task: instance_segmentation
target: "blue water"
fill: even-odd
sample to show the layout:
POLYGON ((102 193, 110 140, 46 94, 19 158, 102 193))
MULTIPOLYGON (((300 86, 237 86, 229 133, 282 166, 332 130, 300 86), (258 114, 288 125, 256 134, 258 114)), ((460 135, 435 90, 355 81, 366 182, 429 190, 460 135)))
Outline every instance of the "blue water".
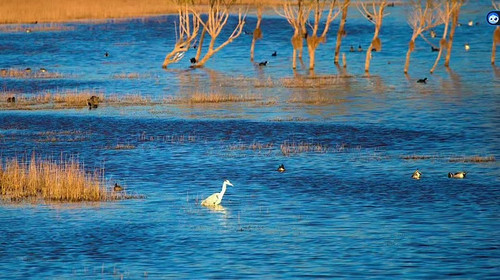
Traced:
MULTIPOLYGON (((69 23, 70 30, 56 32, 0 33, 0 68, 46 68, 65 77, 57 79, 0 79, 2 90, 38 95, 46 90, 90 89, 109 94, 139 94, 161 99, 178 96, 190 90, 239 94, 254 93, 277 102, 265 106, 254 103, 234 103, 211 105, 166 105, 123 107, 103 106, 96 110, 0 111, 0 153, 2 159, 31 153, 54 158, 76 156, 88 169, 103 168, 110 183, 119 182, 131 193, 143 194, 146 198, 113 202, 77 204, 37 204, 0 202, 0 279, 124 279, 288 278, 500 279, 500 183, 498 162, 478 163, 453 162, 449 159, 478 155, 500 157, 499 69, 489 65, 493 28, 484 22, 491 3, 484 1, 477 5, 470 3, 460 13, 460 22, 479 21, 480 25, 457 27, 450 71, 440 65, 432 76, 429 72, 436 55, 424 41, 418 41, 407 78, 402 71, 410 31, 401 7, 389 8, 381 33, 382 52, 373 54, 370 78, 364 75, 364 53, 348 53, 350 45, 368 47, 374 26, 362 20, 355 8, 351 8, 342 49, 346 53, 349 76, 337 84, 318 88, 290 88, 278 85, 283 78, 292 78, 290 37, 293 31, 281 17, 269 15, 263 19, 264 39, 256 44, 256 61, 269 60, 269 66, 259 68, 249 61, 250 36, 244 34, 210 60, 204 69, 188 70, 192 49, 181 62, 164 71, 160 64, 174 42, 174 16, 95 23, 69 23), (199 206, 200 200, 217 191, 226 177, 235 185, 227 190, 220 209, 214 210, 199 206), (325 150, 284 155, 279 146, 285 143, 319 143, 325 150), (320 95, 340 101, 321 105, 291 102, 294 98, 320 95), (274 87, 255 87, 230 81, 239 77, 276 81, 274 87), (447 179, 447 172, 468 171, 465 180, 447 179), (140 73, 140 79, 113 79, 113 74, 140 73), (234 148, 257 143, 269 146, 260 150, 234 148), (404 160, 408 155, 427 155, 427 160, 404 160), (409 178, 417 168, 424 173, 420 181, 409 178), (118 144, 134 145, 130 150, 111 149, 118 144), (45 132, 51 130, 58 141, 48 141, 45 132), (284 174, 274 171, 282 162, 288 170, 284 174), (416 83, 417 78, 429 77, 426 85, 416 83), (472 48, 467 53, 462 46, 468 42, 472 48), (276 49, 279 56, 270 57, 276 49)), ((317 50, 316 75, 334 75, 338 73, 332 62, 337 26, 334 22, 329 40, 317 50)), ((249 14, 245 30, 251 30, 257 20, 249 14)), ((308 70, 300 67, 295 74, 308 76, 308 70)), ((231 18, 227 26, 234 26, 236 18, 231 18)))

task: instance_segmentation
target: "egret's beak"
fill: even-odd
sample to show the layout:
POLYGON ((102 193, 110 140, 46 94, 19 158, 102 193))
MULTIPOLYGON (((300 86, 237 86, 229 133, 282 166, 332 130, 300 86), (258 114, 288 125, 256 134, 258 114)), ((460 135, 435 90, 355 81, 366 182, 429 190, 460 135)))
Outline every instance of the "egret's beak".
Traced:
POLYGON ((233 184, 229 182, 227 184, 231 186, 233 186, 233 184))

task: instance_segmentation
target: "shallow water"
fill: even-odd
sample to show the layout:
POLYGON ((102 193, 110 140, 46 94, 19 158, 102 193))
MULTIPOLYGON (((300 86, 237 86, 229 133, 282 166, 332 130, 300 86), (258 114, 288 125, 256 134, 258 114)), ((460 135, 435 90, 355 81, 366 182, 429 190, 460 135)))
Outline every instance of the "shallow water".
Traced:
MULTIPOLYGON (((122 183, 130 193, 144 194, 147 198, 96 204, 0 204, 0 278, 36 279, 99 278, 229 278, 427 278, 499 278, 499 171, 497 162, 481 163, 449 162, 456 157, 499 155, 499 70, 489 65, 492 28, 483 21, 490 8, 487 0, 476 6, 470 4, 461 11, 461 23, 472 19, 481 23, 474 27, 462 26, 457 29, 451 62, 452 72, 440 66, 434 75, 427 74, 436 56, 424 42, 417 41, 417 52, 413 53, 409 78, 402 74, 409 30, 400 7, 390 9, 381 33, 383 51, 373 55, 370 78, 363 75, 364 53, 348 53, 349 45, 368 46, 373 27, 360 19, 353 7, 346 26, 348 36, 342 41, 351 77, 337 85, 316 89, 241 86, 228 79, 241 76, 275 81, 292 76, 290 38, 291 30, 282 18, 267 16, 263 22, 264 40, 256 45, 256 61, 269 60, 267 68, 254 67, 248 58, 251 36, 243 35, 215 56, 204 69, 187 70, 192 50, 180 63, 165 71, 159 66, 173 42, 173 16, 102 23, 72 23, 73 30, 56 32, 0 33, 0 68, 44 68, 64 75, 63 79, 0 79, 2 89, 37 94, 47 90, 92 89, 109 94, 137 93, 157 98, 177 96, 189 90, 222 91, 237 94, 253 93, 277 100, 275 104, 236 103, 212 105, 159 105, 151 107, 102 107, 96 110, 0 111, 0 154, 5 158, 33 152, 45 157, 76 156, 89 168, 104 168, 109 181, 122 183), (220 210, 198 206, 201 199, 218 190, 226 177, 235 185, 227 190, 220 210), (287 143, 321 144, 322 150, 283 155, 280 146, 287 143), (326 105, 311 105, 289 101, 319 95, 338 100, 326 105), (447 172, 469 171, 465 180, 447 179, 447 172), (113 74, 140 73, 140 79, 113 79, 113 74), (420 182, 409 178, 417 167, 424 174, 420 182), (428 160, 404 160, 408 155, 428 155, 428 160), (130 150, 113 150, 117 144, 134 145, 130 150), (269 147, 254 151, 247 146, 258 143, 269 147), (288 170, 284 174, 274 171, 282 162, 288 170), (423 76, 430 79, 425 86, 414 82, 423 76), (466 41, 472 45, 469 53, 462 50, 466 41), (57 141, 51 141, 46 132, 52 132, 57 141), (277 49, 278 57, 270 56, 277 49)), ((337 74, 332 62, 334 38, 318 48, 316 75, 337 74)), ((255 17, 247 17, 248 29, 255 24, 255 17)), ((307 70, 299 69, 299 75, 308 75, 307 70)))

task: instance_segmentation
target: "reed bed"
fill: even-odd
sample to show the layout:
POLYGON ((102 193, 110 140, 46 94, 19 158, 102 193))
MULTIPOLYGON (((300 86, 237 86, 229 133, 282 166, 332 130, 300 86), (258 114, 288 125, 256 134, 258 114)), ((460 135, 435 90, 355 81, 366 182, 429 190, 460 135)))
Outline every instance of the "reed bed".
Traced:
POLYGON ((266 150, 270 150, 274 148, 274 144, 272 142, 268 143, 252 142, 254 143, 248 144, 241 143, 235 144, 233 144, 229 145, 228 149, 234 151, 243 151, 248 150, 255 151, 266 150))
POLYGON ((299 142, 294 142, 284 141, 280 146, 281 153, 285 156, 289 156, 295 154, 312 152, 319 153, 327 153, 329 148, 325 145, 319 143, 299 142))
MULTIPOLYGON (((0 7, 2 7, 2 13, 0 13, 0 23, 29 23, 37 21, 40 22, 58 22, 75 20, 90 19, 125 18, 177 13, 177 2, 172 0, 143 0, 139 1, 117 0, 90 0, 84 1, 62 0, 55 1, 51 0, 20 0, 16 1, 6 0, 0 0, 0 7)), ((265 0, 261 1, 249 0, 241 0, 236 2, 237 5, 253 5, 260 3, 270 6, 274 6, 282 4, 285 0, 265 0)), ((206 7, 208 0, 198 0, 193 2, 197 8, 206 7)))
POLYGON ((20 160, 16 158, 7 159, 4 163, 0 162, 0 197, 5 200, 16 201, 20 201, 32 199, 56 202, 110 201, 114 200, 132 198, 123 192, 114 192, 107 189, 104 179, 104 173, 97 171, 87 173, 82 165, 74 159, 58 162, 51 160, 36 159, 33 155, 30 160, 20 160))
POLYGON ((326 92, 317 92, 309 93, 297 93, 291 96, 288 102, 293 103, 297 103, 309 105, 325 105, 340 104, 348 101, 345 99, 337 98, 334 94, 326 92))
POLYGON ((111 149, 116 150, 128 150, 135 149, 136 147, 135 145, 129 144, 118 144, 112 147, 111 148, 111 149))
POLYGON ((42 68, 38 69, 34 69, 28 68, 24 69, 8 68, 9 69, 4 68, 0 70, 0 77, 5 78, 22 78, 45 79, 50 79, 63 78, 63 75, 59 73, 55 72, 47 71, 42 68))
POLYGON ((15 32, 23 32, 27 33, 36 32, 42 32, 65 31, 70 31, 75 29, 74 27, 60 24, 54 24, 50 23, 52 24, 38 24, 6 25, 0 25, 0 32, 12 33, 15 32))
POLYGON ((491 162, 495 162, 496 160, 494 156, 472 156, 468 157, 460 157, 452 158, 448 161, 452 162, 456 162, 475 163, 480 163, 491 162))
POLYGON ((433 159, 437 158, 437 156, 429 155, 405 155, 400 157, 405 160, 422 160, 433 159))
POLYGON ((330 86, 335 85, 342 85, 348 83, 348 76, 344 77, 339 75, 333 75, 329 76, 311 76, 307 77, 303 76, 299 76, 288 78, 282 78, 280 81, 282 86, 288 88, 318 88, 330 86))
POLYGON ((196 92, 189 94, 185 97, 176 100, 173 102, 182 103, 194 104, 213 103, 218 103, 239 102, 253 102, 262 100, 262 96, 255 94, 245 94, 237 95, 233 94, 215 93, 209 93, 196 92))
POLYGON ((15 94, 16 102, 7 102, 7 98, 12 96, 12 94, 6 93, 0 94, 1 98, 0 103, 0 109, 30 110, 43 109, 73 109, 88 107, 87 101, 91 96, 95 96, 99 97, 99 105, 104 104, 114 106, 152 105, 160 103, 148 97, 137 94, 113 95, 104 95, 104 93, 90 90, 66 90, 68 91, 54 92, 46 92, 34 95, 19 94, 15 94))
POLYGON ((112 75, 112 78, 115 79, 138 79, 142 76, 138 73, 118 73, 120 74, 116 74, 112 75))

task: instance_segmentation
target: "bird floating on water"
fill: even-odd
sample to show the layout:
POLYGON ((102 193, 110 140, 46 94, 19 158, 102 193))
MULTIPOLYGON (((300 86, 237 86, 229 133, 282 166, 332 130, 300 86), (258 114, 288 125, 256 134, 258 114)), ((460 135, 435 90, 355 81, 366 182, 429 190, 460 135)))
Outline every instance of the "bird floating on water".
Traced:
POLYGON ((431 38, 435 38, 437 35, 435 31, 433 30, 431 30, 430 33, 431 38))
POLYGON ((473 26, 474 25, 474 21, 472 20, 471 19, 468 23, 468 26, 473 26))
POLYGON ((437 52, 441 49, 439 48, 438 48, 431 46, 431 51, 433 52, 437 52))
POLYGON ((424 83, 425 84, 427 80, 427 77, 425 77, 425 78, 417 80, 417 83, 424 83))
POLYGON ((219 205, 221 202, 224 195, 225 194, 227 185, 233 186, 233 185, 229 180, 225 180, 223 183, 221 192, 217 193, 215 193, 211 195, 201 202, 201 205, 204 206, 212 206, 219 205))
POLYGON ((274 51, 272 55, 270 56, 276 57, 277 55, 277 51, 274 51))
POLYGON ((39 68, 40 72, 45 73, 47 70, 44 68, 40 68, 40 70, 39 68))
POLYGON ((261 62, 257 65, 262 66, 267 66, 268 62, 269 61, 263 61, 265 62, 261 62))
POLYGON ((104 56, 107 57, 109 57, 109 53, 107 52, 105 52, 104 56))
POLYGON ((194 57, 190 59, 191 64, 195 64, 197 62, 196 57, 195 59, 194 57))
POLYGON ((418 169, 412 174, 411 178, 418 180, 419 180, 422 174, 418 169))
POLYGON ((113 190, 116 192, 123 191, 124 188, 116 183, 115 184, 113 190))
POLYGON ((361 46, 362 45, 358 45, 358 52, 362 52, 363 50, 361 46))
POLYGON ((355 50, 353 46, 351 44, 349 52, 355 52, 355 50))
POLYGON ((282 164, 278 167, 277 171, 281 173, 285 172, 286 170, 283 164, 282 164))
POLYGON ((470 46, 467 42, 464 46, 465 50, 468 51, 470 50, 470 46))
POLYGON ((461 179, 465 178, 467 173, 463 171, 459 171, 461 172, 452 173, 448 173, 448 178, 452 178, 461 179))

